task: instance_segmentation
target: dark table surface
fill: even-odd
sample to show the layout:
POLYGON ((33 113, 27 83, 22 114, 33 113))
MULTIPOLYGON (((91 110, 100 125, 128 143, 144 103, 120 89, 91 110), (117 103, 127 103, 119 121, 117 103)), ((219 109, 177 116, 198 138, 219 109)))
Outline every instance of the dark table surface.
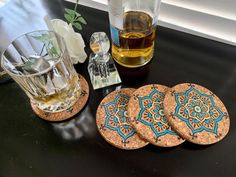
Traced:
MULTIPOLYGON (((217 144, 209 146, 199 146, 187 142, 175 148, 162 148, 149 145, 143 149, 131 151, 120 150, 108 144, 98 133, 95 123, 95 114, 97 106, 104 96, 120 86, 106 88, 94 91, 90 84, 90 96, 89 101, 85 109, 73 119, 62 123, 52 123, 39 119, 32 111, 28 99, 15 82, 8 82, 0 85, 0 177, 7 177, 98 177, 107 176, 125 177, 132 176, 139 177, 143 176, 168 177, 236 177, 236 171, 236 120, 236 47, 205 39, 162 27, 158 27, 156 40, 155 55, 151 63, 146 67, 130 71, 119 68, 123 80, 122 87, 137 87, 151 83, 157 83, 171 86, 183 82, 193 82, 207 87, 222 99, 228 109, 231 119, 231 128, 227 137, 217 144)), ((63 18, 64 7, 74 8, 72 3, 56 0, 13 0, 0 9, 0 52, 4 49, 14 38, 26 32, 47 28, 43 21, 43 16, 48 13, 51 18, 63 18)), ((78 11, 86 18, 88 24, 81 32, 87 46, 92 33, 96 31, 104 31, 109 34, 108 13, 86 7, 80 6, 78 11)), ((88 79, 87 62, 76 66, 77 71, 88 79)), ((89 55, 89 49, 85 49, 89 55)))

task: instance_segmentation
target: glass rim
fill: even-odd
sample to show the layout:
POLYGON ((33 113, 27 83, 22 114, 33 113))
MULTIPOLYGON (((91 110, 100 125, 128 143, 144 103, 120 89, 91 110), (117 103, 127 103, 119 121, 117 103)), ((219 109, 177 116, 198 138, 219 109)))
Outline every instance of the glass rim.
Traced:
POLYGON ((27 32, 17 37, 12 41, 10 43, 4 50, 1 55, 0 58, 1 61, 0 62, 1 68, 7 72, 10 76, 12 75, 18 77, 29 77, 41 75, 46 73, 52 69, 52 67, 56 65, 57 64, 62 61, 62 57, 64 54, 66 50, 66 44, 64 38, 56 32, 52 30, 34 30, 36 31, 27 32), (58 61, 56 61, 53 65, 48 68, 44 70, 33 74, 29 74, 19 75, 14 73, 10 71, 6 68, 5 69, 4 63, 3 63, 5 59, 4 60, 4 55, 7 50, 12 44, 15 41, 20 38, 29 34, 35 33, 37 32, 42 32, 53 33, 63 41, 64 47, 61 53, 60 54, 58 61))

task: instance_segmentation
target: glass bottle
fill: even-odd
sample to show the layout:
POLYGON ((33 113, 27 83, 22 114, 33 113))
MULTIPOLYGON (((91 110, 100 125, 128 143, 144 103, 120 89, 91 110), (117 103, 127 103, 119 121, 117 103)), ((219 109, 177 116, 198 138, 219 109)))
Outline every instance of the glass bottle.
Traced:
POLYGON ((126 67, 133 68, 139 67, 144 65, 148 63, 152 59, 154 50, 154 45, 155 35, 158 18, 160 3, 161 0, 108 0, 108 5, 110 25, 111 34, 112 42, 112 55, 115 61, 119 64, 126 67))

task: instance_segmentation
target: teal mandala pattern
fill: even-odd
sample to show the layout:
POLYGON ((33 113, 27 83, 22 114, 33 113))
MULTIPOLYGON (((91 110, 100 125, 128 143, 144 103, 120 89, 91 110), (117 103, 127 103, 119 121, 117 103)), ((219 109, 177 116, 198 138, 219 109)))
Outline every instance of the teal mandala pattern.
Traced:
POLYGON ((118 94, 113 101, 108 103, 104 105, 106 114, 106 118, 105 122, 104 127, 117 132, 123 139, 123 142, 127 142, 125 141, 136 133, 135 131, 130 124, 130 120, 128 116, 127 109, 127 105, 129 101, 130 98, 127 96, 122 94, 118 94))
POLYGON ((142 123, 147 126, 149 126, 154 133, 157 138, 167 134, 175 135, 177 134, 173 131, 172 131, 170 126, 164 114, 164 109, 163 102, 165 94, 165 93, 157 91, 159 90, 154 89, 148 96, 140 97, 138 97, 140 110, 139 115, 137 119, 137 121, 142 123))
POLYGON ((174 116, 179 118, 181 120, 186 123, 189 128, 192 132, 192 135, 203 131, 204 130, 207 132, 215 133, 217 136, 218 128, 218 122, 220 122, 224 116, 224 115, 220 109, 216 106, 212 95, 203 94, 198 90, 193 87, 184 92, 174 93, 175 97, 175 100, 177 104, 175 111, 174 116))

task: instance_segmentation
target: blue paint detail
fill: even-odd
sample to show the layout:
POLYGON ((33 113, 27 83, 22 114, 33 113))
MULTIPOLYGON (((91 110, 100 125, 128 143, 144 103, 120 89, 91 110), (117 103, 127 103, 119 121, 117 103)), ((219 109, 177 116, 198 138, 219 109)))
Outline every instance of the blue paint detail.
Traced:
POLYGON ((211 116, 213 116, 213 112, 210 110, 209 112, 211 116))
MULTIPOLYGON (((125 95, 121 94, 118 94, 114 100, 106 104, 105 105, 106 118, 104 126, 105 127, 113 131, 116 131, 123 139, 125 141, 129 138, 133 136, 136 132, 135 131, 127 121, 127 119, 124 114, 126 110, 125 111, 123 107, 118 107, 118 104, 117 104, 120 99, 124 99, 128 101, 127 102, 129 101, 129 97, 125 95), (113 110, 114 114, 110 114, 109 111, 109 107, 113 107, 113 110), (118 124, 118 126, 113 126, 110 122, 112 121, 118 124), (126 129, 126 131, 122 131, 125 129, 126 129), (113 117, 113 121, 112 119, 113 117)), ((123 105, 125 105, 128 103, 120 101, 122 102, 119 102, 123 105)))
POLYGON ((117 118, 114 118, 114 122, 117 123, 119 122, 117 118))
POLYGON ((152 118, 152 114, 150 113, 148 113, 148 117, 151 118, 152 118))
POLYGON ((147 107, 150 108, 151 108, 152 104, 150 103, 148 103, 147 107))
POLYGON ((185 108, 184 113, 187 114, 188 114, 188 112, 185 108))
POLYGON ((210 123, 210 120, 208 120, 204 121, 208 124, 210 123))
POLYGON ((162 117, 159 113, 159 111, 163 112, 164 114, 163 108, 163 99, 165 94, 155 89, 147 96, 146 96, 138 98, 139 102, 139 106, 141 109, 138 116, 137 121, 147 126, 149 126, 156 136, 156 137, 160 137, 167 134, 176 135, 176 133, 171 130, 167 121, 166 117, 162 117), (166 125, 168 125, 168 128, 163 130, 162 132, 158 132, 156 128, 154 127, 161 127, 166 125), (143 104, 146 101, 152 102, 147 104, 148 105, 143 105, 143 104), (150 121, 144 120, 148 118, 152 120, 150 121), (146 112, 144 111, 148 111, 148 114, 143 114, 146 112), (161 98, 162 100, 160 100, 160 96, 161 98), (154 118, 158 118, 158 120, 156 119, 154 118), (152 108, 152 112, 151 110, 152 108))
POLYGON ((217 134, 218 130, 218 124, 222 119, 224 115, 215 104, 213 97, 209 95, 202 93, 198 90, 192 87, 185 92, 175 93, 175 100, 177 104, 174 115, 184 122, 185 122, 192 132, 193 134, 201 132, 204 130, 208 132, 214 133, 217 134), (191 113, 191 106, 188 106, 188 104, 195 105, 195 101, 196 101, 196 105, 201 107, 201 112, 198 113, 193 111, 193 109, 191 113), (201 119, 202 124, 200 128, 194 128, 189 121, 191 117, 194 121, 194 123, 198 123, 200 122, 197 118, 201 119), (211 128, 213 129, 210 129, 204 126, 204 123, 209 124, 211 119, 211 122, 213 119, 214 123, 214 127, 211 128), (191 100, 195 98, 189 96, 190 91, 191 92, 196 92, 194 93, 200 96, 200 98, 199 99, 191 100), (179 101, 178 97, 187 98, 189 99, 184 100, 182 105, 179 101), (219 117, 213 118, 213 114, 212 109, 214 109, 219 117), (182 112, 178 111, 182 108, 184 108, 184 112, 187 116, 186 118, 185 116, 180 114, 182 112), (210 101, 210 105, 209 105, 205 99, 209 99, 210 101))

